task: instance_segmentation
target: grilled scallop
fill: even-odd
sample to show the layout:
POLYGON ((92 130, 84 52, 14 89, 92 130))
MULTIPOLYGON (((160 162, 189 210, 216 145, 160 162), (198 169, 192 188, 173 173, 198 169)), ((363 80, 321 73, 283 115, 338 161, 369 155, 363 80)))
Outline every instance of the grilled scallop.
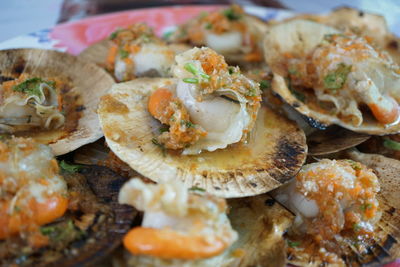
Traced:
POLYGON ((100 119, 107 143, 113 152, 120 158, 141 174, 155 181, 162 177, 183 181, 186 187, 198 186, 216 195, 229 197, 253 195, 268 191, 288 179, 295 174, 304 160, 306 150, 304 134, 291 122, 266 107, 260 106, 261 99, 258 84, 243 76, 238 68, 228 67, 223 58, 208 48, 196 48, 177 56, 174 68, 175 78, 167 79, 157 79, 143 78, 114 86, 109 94, 103 97, 99 107, 100 119))
POLYGON ((39 142, 50 145, 56 155, 65 154, 83 145, 94 141, 100 138, 102 134, 95 111, 101 96, 105 94, 114 82, 112 78, 104 71, 95 65, 86 63, 70 55, 54 51, 30 49, 0 50, 0 91, 1 95, 0 110, 0 132, 7 135, 26 136, 35 138, 39 142))
POLYGON ((310 21, 300 20, 294 20, 273 26, 266 35, 265 42, 266 60, 274 73, 273 90, 277 93, 298 111, 302 114, 322 124, 328 125, 337 124, 350 130, 364 133, 380 135, 399 132, 400 128, 399 119, 398 93, 396 87, 400 76, 398 72, 399 68, 384 51, 375 48, 363 37, 341 32, 333 28, 310 21))

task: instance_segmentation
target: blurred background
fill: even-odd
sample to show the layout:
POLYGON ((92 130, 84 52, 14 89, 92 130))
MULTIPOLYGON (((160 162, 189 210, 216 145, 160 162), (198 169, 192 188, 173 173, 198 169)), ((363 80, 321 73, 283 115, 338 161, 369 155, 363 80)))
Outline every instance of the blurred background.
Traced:
POLYGON ((372 0, 316 0, 312 1, 308 0, 267 0, 209 1, 167 0, 167 1, 139 0, 8 0, 0 0, 0 42, 7 40, 14 37, 44 29, 48 29, 59 23, 77 20, 88 16, 124 10, 149 7, 177 5, 198 4, 223 4, 236 3, 244 5, 256 5, 279 8, 283 8, 299 12, 319 13, 326 12, 334 8, 341 6, 347 6, 356 7, 364 11, 381 14, 385 16, 391 29, 396 29, 400 28, 400 0, 382 0, 378 1, 372 0))

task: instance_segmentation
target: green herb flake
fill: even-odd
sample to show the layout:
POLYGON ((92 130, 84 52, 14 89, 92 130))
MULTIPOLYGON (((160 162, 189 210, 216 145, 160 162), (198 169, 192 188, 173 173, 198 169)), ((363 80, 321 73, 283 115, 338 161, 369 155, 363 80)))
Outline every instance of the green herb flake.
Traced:
POLYGON ((121 29, 118 29, 116 30, 110 34, 109 38, 110 40, 114 40, 118 35, 121 31, 121 29))
POLYGON ((169 126, 165 125, 161 126, 159 129, 159 133, 161 134, 165 132, 168 132, 169 130, 169 126))
POLYGON ((44 235, 49 237, 51 243, 55 244, 60 243, 67 243, 81 239, 86 235, 86 232, 81 230, 76 227, 75 226, 71 219, 67 220, 57 224, 48 226, 44 226, 40 228, 40 232, 44 235))
POLYGON ((293 67, 288 69, 288 73, 292 75, 297 76, 299 73, 296 68, 293 67))
POLYGON ((295 241, 287 240, 287 242, 288 246, 293 248, 294 247, 298 247, 301 243, 299 241, 295 241))
POLYGON ((355 223, 353 225, 353 230, 356 232, 358 232, 363 228, 359 225, 361 224, 355 223))
POLYGON ((357 170, 361 170, 361 166, 360 163, 357 162, 352 160, 346 160, 351 166, 354 170, 359 171, 357 170))
POLYGON ((68 163, 63 160, 59 162, 59 165, 62 171, 69 173, 74 173, 79 172, 82 168, 82 166, 81 165, 77 165, 71 164, 68 163))
POLYGON ((271 86, 270 81, 266 80, 262 80, 258 83, 260 84, 260 88, 261 90, 265 90, 271 88, 271 86))
POLYGON ((55 84, 55 82, 51 81, 46 81, 40 78, 36 77, 28 79, 21 83, 15 86, 13 86, 13 91, 24 93, 30 95, 41 96, 40 88, 40 84, 44 83, 53 88, 54 88, 55 84))
POLYGON ((383 145, 385 147, 389 149, 396 150, 396 151, 400 151, 400 143, 393 140, 389 138, 384 138, 383 145))
POLYGON ((361 206, 361 210, 365 212, 367 210, 371 209, 373 205, 370 203, 366 203, 361 206))
POLYGON ((195 65, 191 63, 187 63, 184 65, 184 69, 193 74, 193 75, 197 75, 199 71, 195 66, 195 65))
POLYGON ((212 29, 212 25, 213 26, 211 23, 207 22, 205 26, 205 29, 209 29, 208 30, 212 29))
POLYGON ((195 126, 193 123, 187 120, 181 120, 180 124, 182 125, 180 126, 185 126, 187 128, 191 128, 195 126))
POLYGON ((165 32, 162 37, 164 40, 169 40, 169 38, 173 35, 174 31, 168 31, 170 32, 165 32))
POLYGON ((21 211, 21 208, 18 206, 14 206, 14 211, 18 213, 19 212, 21 211))
POLYGON ((185 78, 182 80, 186 83, 196 84, 200 82, 199 81, 197 78, 185 78))
POLYGON ((225 16, 231 21, 239 20, 241 17, 241 15, 236 13, 235 12, 232 8, 229 8, 223 11, 223 15, 225 16))
POLYGON ((202 188, 196 186, 192 186, 194 187, 189 188, 189 191, 195 191, 202 192, 206 192, 206 190, 202 188))
POLYGON ((129 52, 122 49, 119 49, 118 54, 119 52, 119 56, 123 59, 127 58, 129 56, 129 52))
POLYGON ((256 88, 250 88, 246 94, 248 96, 253 97, 257 96, 257 92, 256 88))
POLYGON ((235 68, 230 66, 229 65, 228 70, 228 71, 231 76, 234 72, 235 74, 235 68))
POLYGON ((351 65, 347 65, 343 63, 340 63, 335 71, 332 72, 328 74, 324 77, 324 84, 325 88, 334 90, 342 88, 346 81, 348 75, 351 71, 352 67, 351 65))

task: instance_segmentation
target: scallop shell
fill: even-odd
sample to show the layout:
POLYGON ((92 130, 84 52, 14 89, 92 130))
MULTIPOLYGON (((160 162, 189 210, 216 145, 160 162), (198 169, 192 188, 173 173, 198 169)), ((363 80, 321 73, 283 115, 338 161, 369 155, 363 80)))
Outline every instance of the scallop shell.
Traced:
POLYGON ((189 188, 193 186, 201 187, 213 194, 229 198, 256 195, 270 190, 287 181, 297 173, 305 160, 307 149, 304 133, 292 122, 266 107, 262 107, 259 112, 255 128, 250 135, 247 145, 233 145, 226 149, 209 152, 204 152, 198 155, 186 156, 163 152, 160 148, 152 143, 153 138, 159 134, 160 123, 147 112, 147 103, 150 94, 158 88, 176 83, 177 79, 159 78, 141 78, 128 82, 114 85, 109 94, 103 97, 99 107, 100 122, 103 129, 108 146, 118 157, 144 176, 156 182, 162 178, 179 179, 189 188))
POLYGON ((370 138, 370 135, 353 132, 337 126, 333 126, 324 131, 318 130, 314 132, 307 136, 308 151, 308 155, 315 156, 320 155, 324 155, 338 152, 358 145, 364 142, 370 138))
POLYGON ((228 249, 222 254, 209 259, 193 261, 164 261, 150 257, 138 256, 133 256, 127 252, 114 259, 115 266, 123 267, 134 266, 153 267, 157 266, 166 267, 178 266, 185 267, 212 267, 216 266, 225 267, 249 267, 254 266, 265 267, 269 266, 278 267, 286 266, 286 255, 285 251, 286 243, 283 238, 283 234, 290 225, 294 216, 265 193, 261 196, 228 200, 228 204, 230 208, 229 217, 233 228, 238 232, 239 236, 238 240, 228 249))
POLYGON ((282 74, 282 62, 284 53, 289 52, 296 54, 303 55, 309 52, 321 42, 326 34, 333 34, 338 32, 337 30, 322 24, 304 20, 292 20, 287 22, 275 25, 268 31, 265 37, 264 42, 265 59, 274 72, 274 77, 272 83, 272 90, 277 94, 296 110, 307 117, 313 122, 317 122, 318 126, 323 128, 333 124, 339 125, 352 131, 375 135, 382 135, 400 132, 400 124, 396 124, 391 126, 382 125, 371 117, 365 116, 362 125, 357 127, 340 119, 336 116, 322 113, 308 106, 295 97, 290 90, 282 74))
MULTIPOLYGON (((106 62, 109 51, 113 44, 114 43, 110 40, 106 39, 92 45, 88 47, 79 54, 79 58, 88 62, 94 63, 101 67, 105 67, 106 66, 106 62)), ((175 52, 175 54, 181 53, 191 48, 190 46, 183 44, 169 44, 168 47, 175 52)))
MULTIPOLYGON (((400 161, 375 154, 367 154, 361 153, 355 150, 350 150, 345 157, 361 163, 374 170, 379 179, 381 190, 378 195, 378 199, 382 212, 382 216, 375 230, 375 238, 373 244, 369 249, 367 255, 360 255, 352 249, 352 243, 347 246, 341 246, 342 255, 338 255, 344 260, 346 266, 380 266, 395 260, 400 257, 400 197, 399 193, 400 189, 400 161)), ((318 258, 314 258, 307 254, 299 252, 291 255, 289 262, 295 265, 302 266, 324 266, 329 264, 318 258)))
MULTIPOLYGON (((55 77, 64 80, 70 81, 73 86, 68 93, 79 95, 83 104, 82 109, 82 115, 75 130, 72 131, 49 144, 55 155, 61 155, 74 150, 82 145, 96 141, 103 135, 98 121, 98 117, 96 111, 101 96, 105 94, 114 82, 112 78, 105 71, 93 64, 87 63, 71 55, 55 51, 34 49, 14 49, 0 51, 0 77, 12 77, 26 72, 29 76, 55 77)), ((39 141, 43 143, 49 143, 49 138, 52 138, 52 130, 44 134, 39 141)))

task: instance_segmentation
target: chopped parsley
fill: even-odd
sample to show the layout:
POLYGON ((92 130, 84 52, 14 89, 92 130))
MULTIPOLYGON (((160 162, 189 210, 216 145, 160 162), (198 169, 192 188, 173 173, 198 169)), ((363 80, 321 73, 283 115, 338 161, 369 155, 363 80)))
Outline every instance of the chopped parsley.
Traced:
POLYGON ((241 17, 241 15, 236 13, 233 8, 229 8, 223 11, 223 15, 229 19, 231 21, 239 20, 241 17))
POLYGON ((14 206, 14 211, 16 212, 20 212, 21 210, 22 209, 18 206, 14 206))
POLYGON ((324 77, 324 84, 325 88, 334 90, 342 88, 346 81, 348 75, 351 71, 352 66, 351 65, 347 65, 343 63, 340 63, 335 71, 332 72, 328 74, 324 77))
POLYGON ((77 165, 71 164, 68 163, 63 160, 59 162, 59 165, 62 171, 69 173, 74 173, 79 172, 82 168, 82 166, 81 165, 77 165))
POLYGON ((123 59, 127 58, 129 56, 129 52, 122 49, 119 49, 118 54, 119 52, 119 56, 123 59))
POLYGON ((230 75, 234 73, 235 73, 235 68, 231 66, 229 66, 228 69, 228 71, 230 75))
POLYGON ((395 141, 388 138, 384 138, 383 145, 385 147, 389 149, 396 150, 396 151, 400 151, 400 143, 395 141))
POLYGON ((270 81, 266 80, 262 80, 258 83, 260 84, 260 89, 262 90, 269 89, 271 86, 270 81))
POLYGON ((190 83, 195 84, 199 83, 199 80, 196 78, 185 78, 182 80, 186 83, 190 83))
POLYGON ((55 82, 51 81, 46 81, 40 78, 37 77, 28 79, 21 83, 15 86, 13 86, 13 91, 24 93, 30 95, 41 96, 40 85, 44 83, 53 88, 54 88, 55 84, 55 82))
POLYGON ((187 120, 181 120, 180 122, 181 126, 185 126, 187 128, 191 128, 195 126, 193 123, 187 120))
POLYGON ((298 247, 301 243, 297 241, 295 241, 287 240, 287 242, 288 246, 293 248, 294 247, 298 247))
POLYGON ((207 22, 205 26, 205 29, 209 29, 208 30, 212 29, 212 24, 208 22, 207 22))

